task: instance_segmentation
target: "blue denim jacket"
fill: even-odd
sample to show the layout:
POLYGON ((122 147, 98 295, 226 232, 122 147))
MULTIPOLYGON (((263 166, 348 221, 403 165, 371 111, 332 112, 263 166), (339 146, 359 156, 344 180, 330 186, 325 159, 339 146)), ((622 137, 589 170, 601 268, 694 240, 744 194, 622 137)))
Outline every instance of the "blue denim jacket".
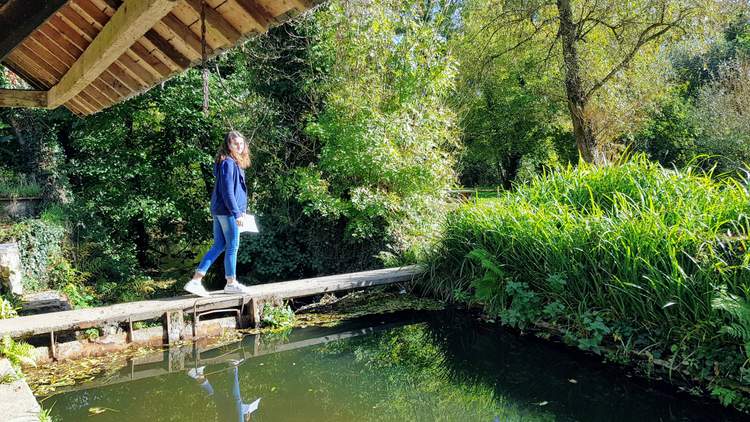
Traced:
POLYGON ((227 158, 220 163, 214 165, 214 174, 216 181, 211 197, 211 215, 231 215, 238 219, 247 210, 247 191, 244 172, 232 158, 227 158))

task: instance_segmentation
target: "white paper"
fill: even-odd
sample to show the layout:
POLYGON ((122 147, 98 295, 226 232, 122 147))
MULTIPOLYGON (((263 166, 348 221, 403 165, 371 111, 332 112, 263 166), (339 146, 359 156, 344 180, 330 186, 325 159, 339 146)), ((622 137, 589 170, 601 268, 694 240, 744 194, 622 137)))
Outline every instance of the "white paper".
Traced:
POLYGON ((259 398, 253 402, 249 404, 243 404, 242 406, 242 410, 243 416, 254 412, 258 409, 260 400, 262 400, 259 398))
POLYGON ((255 216, 252 214, 246 214, 242 220, 243 225, 238 226, 240 234, 245 232, 254 233, 258 233, 259 231, 256 222, 255 216))

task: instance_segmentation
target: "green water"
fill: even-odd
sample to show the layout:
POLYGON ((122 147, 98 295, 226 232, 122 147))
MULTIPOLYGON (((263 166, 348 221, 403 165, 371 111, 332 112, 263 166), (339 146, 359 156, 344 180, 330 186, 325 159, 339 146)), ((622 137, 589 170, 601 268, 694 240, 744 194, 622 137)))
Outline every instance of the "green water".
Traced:
POLYGON ((297 330, 287 335, 248 337, 235 344, 199 352, 191 347, 139 359, 116 374, 78 386, 79 390, 61 393, 46 398, 42 405, 59 421, 453 421, 736 421, 744 418, 715 404, 702 402, 664 387, 634 380, 576 352, 532 338, 520 338, 501 329, 480 324, 466 314, 447 312, 358 320, 330 329, 312 328, 297 330), (191 372, 193 368, 202 368, 204 378, 191 372), (98 408, 105 412, 90 416, 91 408, 98 408), (255 401, 258 405, 255 411, 249 405, 255 401))

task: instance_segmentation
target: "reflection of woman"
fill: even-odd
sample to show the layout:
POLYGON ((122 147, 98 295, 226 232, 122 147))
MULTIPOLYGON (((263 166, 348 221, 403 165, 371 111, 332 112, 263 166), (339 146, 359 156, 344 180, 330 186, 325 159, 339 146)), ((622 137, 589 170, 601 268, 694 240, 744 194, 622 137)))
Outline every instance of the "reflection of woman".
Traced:
POLYGON ((229 368, 223 370, 219 370, 208 375, 204 375, 205 367, 200 367, 188 371, 188 375, 200 383, 201 388, 210 396, 214 399, 217 409, 218 421, 245 422, 249 421, 252 413, 257 410, 260 398, 249 404, 242 403, 238 375, 238 367, 239 361, 235 361, 229 368))
POLYGON ((234 294, 239 293, 247 293, 248 287, 236 282, 236 263, 239 246, 239 230, 238 226, 242 226, 246 216, 245 212, 247 208, 247 191, 244 171, 250 164, 248 149, 243 136, 238 131, 230 131, 226 136, 220 147, 215 159, 214 169, 215 183, 211 198, 211 213, 213 217, 213 232, 214 242, 212 246, 202 259, 191 280, 185 285, 184 290, 202 297, 206 297, 210 295, 202 285, 201 281, 211 265, 223 251, 226 282, 224 293, 234 294))

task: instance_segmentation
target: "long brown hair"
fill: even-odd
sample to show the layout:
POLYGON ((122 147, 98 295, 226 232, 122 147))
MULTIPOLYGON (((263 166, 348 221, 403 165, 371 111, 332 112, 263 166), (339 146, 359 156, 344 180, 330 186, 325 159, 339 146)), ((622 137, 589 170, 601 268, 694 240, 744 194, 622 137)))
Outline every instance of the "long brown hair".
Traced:
POLYGON ((232 130, 227 133, 219 148, 214 161, 219 164, 224 160, 231 157, 242 169, 247 169, 250 165, 249 146, 245 137, 238 131, 232 130), (245 142, 245 146, 242 152, 239 156, 231 151, 229 144, 234 138, 242 138, 245 142))

